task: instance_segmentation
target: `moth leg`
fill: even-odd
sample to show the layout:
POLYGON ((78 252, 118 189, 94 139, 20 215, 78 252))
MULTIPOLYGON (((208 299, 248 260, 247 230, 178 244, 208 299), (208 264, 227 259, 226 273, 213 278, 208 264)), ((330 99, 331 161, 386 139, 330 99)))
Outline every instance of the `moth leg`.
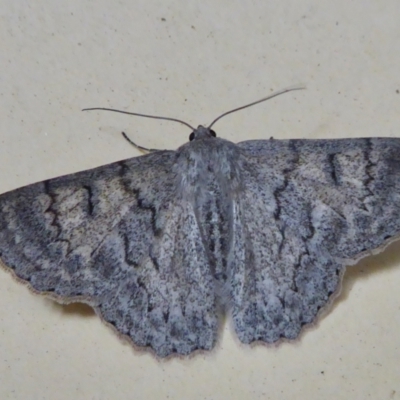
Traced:
POLYGON ((127 136, 125 132, 121 132, 124 138, 132 145, 136 148, 142 151, 149 153, 154 152, 161 151, 163 150, 157 149, 153 149, 144 147, 139 145, 134 142, 127 136))

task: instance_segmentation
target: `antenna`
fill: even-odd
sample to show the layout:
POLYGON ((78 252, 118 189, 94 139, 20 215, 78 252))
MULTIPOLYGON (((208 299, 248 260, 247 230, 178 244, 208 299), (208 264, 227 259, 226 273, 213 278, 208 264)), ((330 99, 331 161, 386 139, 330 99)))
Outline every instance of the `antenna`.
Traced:
MULTIPOLYGON (((268 96, 256 101, 251 103, 234 109, 226 112, 217 117, 208 127, 209 129, 219 120, 227 115, 260 103, 278 96, 291 91, 302 90, 306 87, 292 87, 275 92, 268 96)), ((193 131, 197 130, 189 124, 184 121, 174 118, 158 116, 144 114, 124 111, 116 109, 105 108, 101 107, 97 107, 93 108, 86 108, 81 111, 88 111, 99 110, 115 112, 124 114, 131 115, 148 118, 163 120, 172 121, 180 123, 188 127, 193 131)))
POLYGON ((156 119, 171 121, 177 122, 187 126, 188 127, 193 131, 196 129, 192 127, 192 126, 184 121, 177 119, 168 117, 156 116, 138 113, 124 111, 116 109, 105 108, 101 107, 97 107, 93 108, 90 108, 82 109, 82 111, 88 111, 99 110, 115 112, 125 114, 143 117, 149 118, 156 119))
POLYGON ((305 89, 305 87, 292 87, 294 88, 289 88, 278 91, 266 97, 251 103, 234 109, 226 112, 222 114, 213 121, 208 127, 209 130, 216 122, 222 118, 227 115, 235 112, 249 107, 260 103, 278 96, 285 93, 292 91, 305 89))

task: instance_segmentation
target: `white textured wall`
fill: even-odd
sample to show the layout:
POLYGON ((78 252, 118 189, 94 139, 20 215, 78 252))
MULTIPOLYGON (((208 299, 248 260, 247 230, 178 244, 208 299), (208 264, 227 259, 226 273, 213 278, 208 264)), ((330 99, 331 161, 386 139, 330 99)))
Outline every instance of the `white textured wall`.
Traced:
MULTIPOLYGON (((81 113, 83 107, 104 106, 182 118, 195 125, 209 122, 220 113, 291 85, 305 84, 308 90, 288 94, 221 120, 214 128, 220 136, 235 141, 253 138, 329 138, 371 136, 400 136, 400 4, 398 0, 355 1, 342 0, 222 1, 142 0, 100 1, 0 0, 0 193, 33 182, 139 155, 119 134, 123 130, 144 147, 175 148, 187 140, 189 132, 184 126, 108 113, 81 113)), ((34 295, 0 270, 0 399, 7 399, 287 399, 400 399, 399 369, 400 349, 400 245, 396 243, 379 256, 365 259, 346 274, 342 293, 329 314, 303 335, 300 341, 271 348, 260 346, 250 348, 239 344, 227 322, 217 347, 211 354, 160 362, 150 354, 137 353, 117 338, 88 308, 77 305, 64 307, 34 295)))

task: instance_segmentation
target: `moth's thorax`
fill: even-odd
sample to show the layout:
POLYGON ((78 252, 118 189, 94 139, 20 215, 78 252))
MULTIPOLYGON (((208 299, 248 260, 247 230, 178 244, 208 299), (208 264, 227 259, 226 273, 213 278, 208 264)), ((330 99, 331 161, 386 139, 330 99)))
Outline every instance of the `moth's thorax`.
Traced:
POLYGON ((196 139, 180 147, 177 151, 178 152, 177 161, 174 167, 175 171, 181 182, 182 190, 189 189, 201 188, 206 189, 209 185, 217 182, 234 190, 238 187, 240 180, 240 152, 234 144, 228 141, 204 134, 205 136, 196 138, 196 139))

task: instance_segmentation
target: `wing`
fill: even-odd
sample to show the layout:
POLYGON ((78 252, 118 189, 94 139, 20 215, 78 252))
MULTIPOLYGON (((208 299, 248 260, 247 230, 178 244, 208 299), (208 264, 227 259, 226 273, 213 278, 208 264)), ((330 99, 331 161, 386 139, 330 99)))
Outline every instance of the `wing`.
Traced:
POLYGON ((238 144, 243 153, 243 190, 234 202, 234 248, 231 279, 232 295, 232 312, 236 331, 241 341, 247 343, 257 340, 274 342, 282 338, 295 339, 304 325, 310 323, 315 319, 319 310, 327 304, 339 287, 345 266, 354 263, 361 257, 383 248, 388 242, 397 238, 400 233, 400 139, 383 139, 370 139, 262 141, 246 141, 238 144))
POLYGON ((181 201, 176 190, 176 176, 172 169, 175 159, 175 152, 157 152, 86 171, 27 186, 0 196, 0 257, 17 278, 26 282, 34 291, 46 294, 61 302, 83 301, 93 306, 102 319, 114 326, 118 333, 128 337, 135 345, 152 348, 158 356, 166 356, 173 352, 187 354, 199 348, 209 349, 215 344, 217 329, 217 321, 214 295, 208 262, 201 244, 199 229, 190 203, 181 201))

